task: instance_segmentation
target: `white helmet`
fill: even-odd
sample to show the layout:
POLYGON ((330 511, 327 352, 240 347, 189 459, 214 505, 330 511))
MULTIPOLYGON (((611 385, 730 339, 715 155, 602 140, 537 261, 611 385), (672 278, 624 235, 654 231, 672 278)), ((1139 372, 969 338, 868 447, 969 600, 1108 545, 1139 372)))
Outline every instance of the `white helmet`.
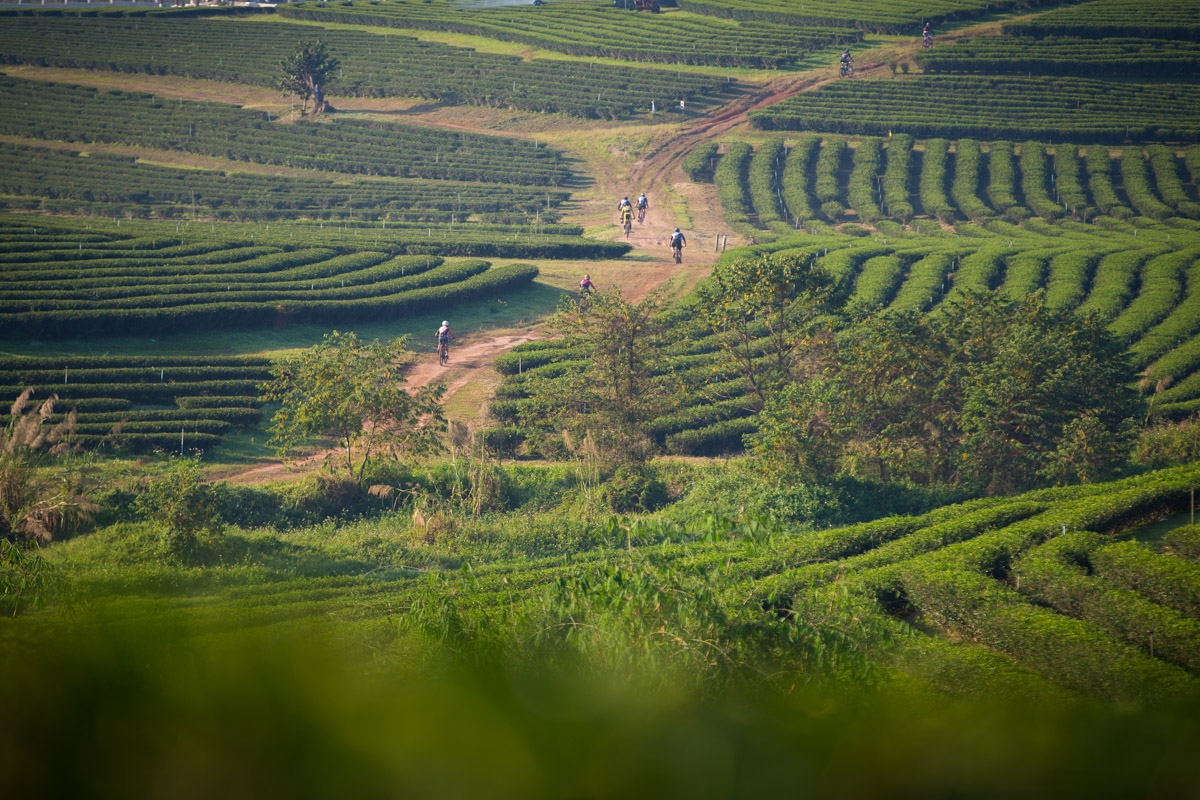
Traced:
POLYGON ((448 326, 449 324, 450 323, 446 320, 445 319, 442 323, 443 326, 448 326))

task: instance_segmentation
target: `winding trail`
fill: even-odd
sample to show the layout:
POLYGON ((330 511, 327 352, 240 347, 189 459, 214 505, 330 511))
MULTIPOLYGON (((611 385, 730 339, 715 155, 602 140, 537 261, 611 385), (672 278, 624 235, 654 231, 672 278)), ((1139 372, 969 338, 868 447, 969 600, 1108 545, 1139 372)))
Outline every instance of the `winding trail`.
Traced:
MULTIPOLYGON (((650 148, 646 155, 634 162, 622 180, 628 185, 652 187, 669 183, 673 171, 685 155, 700 142, 709 141, 748 122, 750 112, 770 105, 800 92, 814 90, 839 78, 809 74, 782 77, 765 85, 758 91, 744 94, 714 113, 697 119, 650 148)), ((669 236, 678 222, 668 205, 652 205, 643 224, 635 222, 629 238, 618 234, 614 239, 632 243, 635 255, 653 257, 639 265, 635 273, 618 282, 624 297, 637 302, 681 273, 696 279, 709 271, 717 253, 690 241, 682 265, 675 265, 668 251, 669 236)), ((518 345, 550 335, 544 324, 534 324, 518 330, 465 336, 451 352, 451 363, 442 368, 430 354, 424 354, 408 369, 406 386, 413 389, 444 381, 447 400, 478 379, 497 357, 518 345)), ((247 467, 237 466, 210 475, 210 479, 245 485, 277 481, 313 472, 342 454, 339 448, 327 448, 288 463, 274 460, 247 467)), ((865 76, 885 68, 882 63, 866 65, 857 75, 865 76)), ((433 126, 460 129, 468 126, 424 122, 433 126)), ((599 289, 608 290, 601 279, 599 289)))

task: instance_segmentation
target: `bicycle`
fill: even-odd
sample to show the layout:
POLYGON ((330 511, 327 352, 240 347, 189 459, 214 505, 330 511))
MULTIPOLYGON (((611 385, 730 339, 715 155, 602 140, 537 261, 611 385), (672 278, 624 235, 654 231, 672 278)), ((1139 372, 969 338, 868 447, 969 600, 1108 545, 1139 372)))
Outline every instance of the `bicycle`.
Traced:
POLYGON ((643 224, 646 213, 646 208, 639 208, 638 213, 637 220, 639 224, 643 224))
POLYGON ((632 222, 630 218, 626 218, 623 222, 623 231, 628 238, 631 234, 632 228, 632 222))
POLYGON ((854 70, 853 65, 848 63, 842 63, 840 69, 840 77, 843 78, 852 77, 854 70))
POLYGON ((449 353, 449 345, 448 341, 439 341, 437 347, 437 352, 439 359, 439 365, 444 366, 448 363, 449 353))
POLYGON ((676 264, 681 264, 682 258, 682 247, 673 247, 673 253, 674 259, 676 264))

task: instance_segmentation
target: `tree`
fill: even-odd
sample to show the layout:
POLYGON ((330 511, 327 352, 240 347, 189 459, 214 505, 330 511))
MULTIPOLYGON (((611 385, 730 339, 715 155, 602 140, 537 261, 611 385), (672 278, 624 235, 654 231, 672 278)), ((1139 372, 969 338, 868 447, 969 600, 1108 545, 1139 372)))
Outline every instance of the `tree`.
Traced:
POLYGON ((361 480, 369 461, 383 451, 396 456, 406 453, 430 451, 439 447, 438 434, 444 427, 441 400, 445 388, 440 385, 422 387, 411 393, 403 389, 402 361, 406 352, 404 338, 388 342, 362 343, 355 334, 335 332, 326 335, 321 343, 275 366, 274 380, 264 388, 265 399, 282 403, 271 423, 272 441, 284 457, 315 437, 335 438, 345 450, 344 464, 349 474, 361 480))
POLYGON ((582 301, 567 300, 561 309, 557 319, 568 340, 584 350, 588 357, 587 367, 576 380, 548 383, 541 395, 546 410, 557 416, 559 424, 576 428, 577 433, 589 435, 606 458, 619 461, 640 460, 649 455, 650 441, 643 431, 644 424, 659 414, 663 406, 660 393, 651 387, 653 359, 661 332, 657 317, 661 302, 653 295, 637 303, 626 300, 618 293, 598 293, 582 301))
POLYGON ((797 368, 802 358, 822 343, 830 329, 825 319, 834 301, 834 283, 816 263, 815 254, 801 252, 766 255, 740 260, 718 267, 699 291, 698 314, 706 326, 719 337, 720 343, 732 364, 749 383, 761 406, 771 394, 797 377, 797 368))
POLYGON ((1141 411, 1132 372, 1121 346, 1107 332, 1102 320, 1047 309, 1041 292, 1015 301, 995 293, 970 295, 931 314, 885 313, 860 320, 839 334, 836 351, 825 360, 818 386, 775 393, 763 413, 763 428, 752 440, 752 448, 768 465, 802 471, 822 468, 928 484, 959 486, 994 495, 1022 490, 1044 481, 1065 482, 1103 480, 1125 461, 1132 444, 1133 421, 1141 411))
POLYGON ((339 61, 327 53, 324 43, 320 40, 303 40, 294 54, 280 62, 280 74, 277 80, 277 86, 285 96, 299 96, 302 101, 302 116, 305 112, 309 98, 314 99, 314 114, 320 114, 334 108, 325 100, 325 91, 333 73, 339 68, 339 61))

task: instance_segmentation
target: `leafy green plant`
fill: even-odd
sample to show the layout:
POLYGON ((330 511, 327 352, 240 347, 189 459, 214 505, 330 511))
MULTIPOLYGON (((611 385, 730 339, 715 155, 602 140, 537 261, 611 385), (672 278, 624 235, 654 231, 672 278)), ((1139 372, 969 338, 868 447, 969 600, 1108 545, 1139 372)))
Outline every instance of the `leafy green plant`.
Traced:
POLYGON ((165 474, 148 482, 136 500, 136 506, 140 513, 160 525, 166 550, 173 556, 185 560, 195 559, 212 546, 222 529, 218 509, 217 490, 204 481, 198 460, 180 458, 172 460, 165 474))
POLYGON ((272 441, 284 457, 316 437, 334 438, 345 451, 343 464, 349 474, 361 477, 372 459, 385 454, 396 458, 408 453, 430 451, 438 446, 437 433, 444 427, 440 401, 445 387, 436 384, 408 393, 401 388, 404 379, 400 366, 405 353, 405 340, 363 342, 353 333, 333 332, 312 348, 278 363, 273 370, 275 378, 263 388, 265 398, 282 404, 271 421, 272 441))

